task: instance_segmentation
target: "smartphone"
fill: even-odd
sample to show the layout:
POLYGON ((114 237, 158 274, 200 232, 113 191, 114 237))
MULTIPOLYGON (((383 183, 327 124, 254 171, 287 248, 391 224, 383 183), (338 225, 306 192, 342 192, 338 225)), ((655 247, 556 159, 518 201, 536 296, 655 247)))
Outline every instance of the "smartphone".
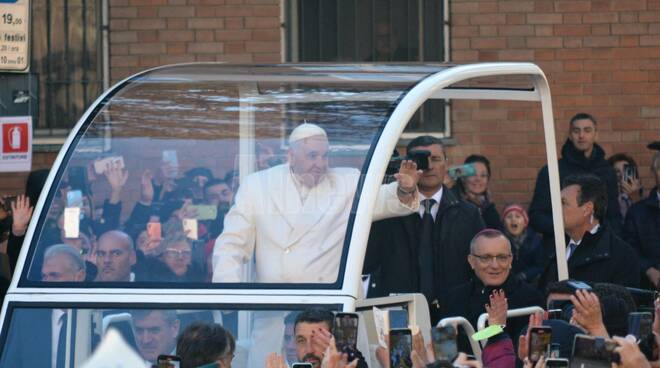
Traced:
POLYGON ((389 338, 390 368, 412 368, 412 363, 411 355, 412 347, 412 335, 410 329, 404 328, 406 329, 391 329, 389 332, 389 338))
POLYGON ((102 175, 105 171, 108 165, 114 166, 115 164, 118 168, 122 169, 125 167, 124 160, 122 156, 110 156, 112 157, 107 157, 94 161, 94 172, 98 175, 102 175))
MULTIPOLYGON (((336 313, 334 321, 333 334, 336 340, 336 344, 338 351, 341 351, 349 353, 349 355, 357 350, 358 322, 358 315, 354 313, 336 313)), ((350 360, 355 357, 348 356, 350 360)))
POLYGON ((455 166, 450 167, 447 171, 447 173, 451 178, 455 180, 459 178, 469 177, 476 175, 476 170, 474 165, 470 163, 471 164, 466 164, 455 166))
POLYGON ((557 320, 562 319, 562 309, 550 309, 546 312, 548 312, 548 319, 555 319, 557 320))
POLYGON ((572 280, 568 280, 567 283, 573 290, 575 292, 578 290, 586 290, 590 291, 592 290, 591 286, 584 282, 580 281, 572 280))
POLYGON ((147 234, 150 240, 151 239, 160 239, 162 238, 161 229, 161 223, 159 222, 151 222, 147 223, 147 234))
POLYGON ((160 368, 180 368, 181 364, 181 359, 179 356, 171 355, 159 355, 157 359, 157 366, 160 368))
POLYGON ((652 331, 653 315, 649 312, 631 312, 628 317, 628 333, 635 336, 639 347, 642 352, 648 359, 653 360, 653 351, 655 344, 655 337, 652 331))
POLYGON ((570 367, 580 368, 584 367, 603 368, 610 368, 612 362, 616 363, 620 363, 620 356, 613 350, 619 345, 613 340, 581 334, 576 334, 574 340, 572 354, 570 361, 570 367))
MULTIPOLYGON (((3 198, 4 205, 3 206, 6 212, 7 210, 8 212, 12 210, 11 204, 13 203, 15 204, 17 200, 17 196, 8 196, 3 198)), ((29 204, 32 205, 33 207, 33 204, 29 204)))
POLYGON ((292 368, 313 368, 313 364, 311 363, 305 363, 302 362, 298 363, 293 363, 291 367, 292 368))
POLYGON ((71 190, 67 192, 67 207, 72 208, 70 207, 74 207, 81 208, 83 203, 82 195, 82 191, 80 190, 71 190))
POLYGON ((197 212, 197 220, 215 220, 217 217, 217 207, 212 205, 193 205, 188 208, 193 209, 197 212))
POLYGON ((458 354, 456 339, 457 333, 454 327, 450 325, 442 327, 435 327, 431 328, 431 336, 434 353, 437 360, 452 362, 454 361, 458 354))
POLYGON ((638 342, 648 336, 652 333, 652 329, 653 317, 650 312, 631 312, 628 317, 628 334, 634 335, 638 342))
POLYGON ((404 329, 408 328, 409 324, 408 317, 408 311, 404 309, 392 309, 388 311, 389 325, 389 329, 404 329))
POLYGON ((569 368, 569 363, 568 359, 562 358, 548 358, 545 362, 545 367, 548 368, 569 368))
POLYGON ((162 161, 169 164, 174 167, 178 166, 178 158, 177 151, 175 150, 164 150, 162 153, 162 161))
POLYGON ((636 167, 629 164, 624 164, 623 171, 624 171, 624 175, 623 180, 627 182, 630 182, 639 178, 639 175, 637 170, 636 167))
POLYGON ((538 326, 536 327, 532 327, 530 331, 530 337, 528 351, 528 357, 531 362, 536 362, 548 352, 551 341, 552 331, 551 327, 543 326, 538 326))

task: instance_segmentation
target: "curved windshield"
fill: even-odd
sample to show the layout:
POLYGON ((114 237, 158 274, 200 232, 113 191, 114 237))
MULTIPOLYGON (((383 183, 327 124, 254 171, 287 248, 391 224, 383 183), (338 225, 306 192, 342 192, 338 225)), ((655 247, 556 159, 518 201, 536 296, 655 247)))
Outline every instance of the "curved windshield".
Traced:
MULTIPOLYGON (((329 287, 341 287, 340 264, 349 242, 346 236, 361 176, 367 170, 371 152, 392 109, 409 88, 438 68, 423 67, 394 69, 380 75, 377 68, 307 67, 293 68, 251 67, 241 68, 217 65, 190 65, 160 69, 131 80, 99 107, 96 113, 82 127, 64 159, 40 217, 22 282, 54 282, 42 286, 92 287, 153 285, 167 283, 176 288, 195 283, 218 286, 237 283, 269 286, 287 284, 325 284, 329 287)), ((380 218, 405 214, 390 184, 379 191, 380 218)))

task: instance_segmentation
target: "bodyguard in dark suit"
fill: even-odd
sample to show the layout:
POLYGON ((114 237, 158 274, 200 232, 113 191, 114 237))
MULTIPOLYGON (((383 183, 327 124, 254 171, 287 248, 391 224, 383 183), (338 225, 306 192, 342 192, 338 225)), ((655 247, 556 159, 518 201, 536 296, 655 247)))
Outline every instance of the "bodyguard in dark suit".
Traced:
MULTIPOLYGON (((568 261, 568 272, 570 278, 589 282, 606 282, 631 287, 638 287, 640 282, 639 265, 639 259, 633 248, 616 235, 607 224, 602 223, 607 211, 607 191, 604 183, 594 175, 587 174, 571 176, 564 180, 561 195, 565 232, 568 237, 566 254, 568 261)), ((541 279, 541 287, 552 281, 558 281, 555 257, 547 267, 541 279)))
POLYGON ((470 280, 471 270, 465 261, 469 253, 469 244, 473 236, 485 227, 478 208, 459 199, 442 184, 446 173, 446 156, 440 139, 428 136, 421 136, 408 143, 407 151, 418 150, 430 151, 429 166, 418 182, 421 204, 419 213, 403 217, 386 219, 374 223, 371 230, 364 267, 364 274, 372 274, 370 297, 385 296, 391 293, 407 293, 420 292, 425 295, 430 305, 432 320, 437 317, 437 299, 445 290, 470 280))
MULTIPOLYGON (((64 366, 65 356, 67 319, 69 314, 67 310, 59 309, 17 308, 13 311, 7 338, 0 362, 0 367, 46 367, 59 368, 64 366), (57 329, 53 335, 53 327, 57 329)), ((43 282, 81 282, 85 280, 85 262, 81 257, 78 249, 66 244, 58 244, 47 248, 44 254, 44 260, 41 271, 43 282)))

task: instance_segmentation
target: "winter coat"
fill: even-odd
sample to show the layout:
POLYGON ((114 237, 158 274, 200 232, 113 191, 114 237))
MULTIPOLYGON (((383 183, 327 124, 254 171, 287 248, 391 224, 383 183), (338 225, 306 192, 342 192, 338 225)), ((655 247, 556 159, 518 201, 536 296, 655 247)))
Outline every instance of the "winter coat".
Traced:
MULTIPOLYGON (((562 157, 558 162, 559 169, 560 183, 568 176, 579 174, 593 174, 599 177, 607 186, 608 200, 607 206, 606 221, 615 233, 619 234, 622 222, 618 199, 618 183, 616 174, 613 168, 605 159, 605 151, 596 143, 590 158, 586 158, 583 153, 575 148, 571 141, 567 139, 562 148, 562 157)), ((553 243, 554 232, 549 184, 548 168, 546 164, 539 172, 532 200, 529 209, 530 226, 544 236, 544 243, 548 254, 554 253, 553 243)))
MULTIPOLYGON (((640 269, 640 261, 633 248, 611 231, 607 225, 601 225, 596 234, 586 233, 568 260, 568 272, 571 279, 589 282, 599 282, 612 283, 629 287, 639 287, 640 281, 640 273, 631 271, 640 269)), ((540 286, 544 287, 550 282, 558 280, 556 263, 556 259, 554 255, 551 262, 546 268, 540 282, 540 286)))
POLYGON ((543 252, 542 239, 539 234, 528 228, 523 235, 521 244, 516 245, 516 240, 507 234, 511 242, 513 255, 512 273, 523 280, 529 282, 533 282, 536 278, 540 276, 544 269, 545 263, 543 252))
POLYGON ((660 269, 660 202, 658 198, 658 187, 651 191, 649 197, 633 205, 629 210, 626 216, 624 227, 623 239, 629 243, 637 252, 640 258, 640 273, 645 273, 651 266, 660 269))
MULTIPOLYGON (((510 274, 504 283, 498 287, 486 286, 476 277, 468 282, 449 291, 446 296, 440 300, 440 314, 441 318, 457 316, 461 316, 467 319, 473 326, 476 331, 478 319, 481 314, 486 313, 485 304, 489 303, 489 297, 492 291, 500 289, 504 291, 508 302, 509 309, 513 309, 534 306, 545 306, 543 295, 537 290, 530 285, 510 274)), ((521 330, 528 322, 528 318, 513 318, 508 320, 505 330, 509 336, 518 337, 521 330)))
MULTIPOLYGON (((363 272, 372 275, 369 297, 386 296, 392 293, 412 293, 420 291, 418 254, 419 232, 421 225, 421 216, 417 213, 408 216, 392 218, 374 222, 371 229, 363 272)), ((440 295, 453 287, 468 281, 472 275, 467 259, 470 249, 470 242, 473 236, 484 228, 484 224, 477 208, 473 205, 458 199, 450 190, 444 188, 438 211, 435 218, 433 232, 435 283, 435 288, 440 295)), ((431 318, 437 317, 437 307, 431 306, 431 318)))

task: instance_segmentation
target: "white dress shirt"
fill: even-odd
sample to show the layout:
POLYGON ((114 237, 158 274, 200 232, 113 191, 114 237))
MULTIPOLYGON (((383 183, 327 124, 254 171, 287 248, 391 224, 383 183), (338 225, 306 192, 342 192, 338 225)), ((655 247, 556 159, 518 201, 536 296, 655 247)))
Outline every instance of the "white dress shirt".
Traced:
MULTIPOLYGON (((431 214, 434 220, 435 221, 437 214, 439 210, 439 204, 441 200, 443 192, 443 187, 441 187, 430 199, 436 200, 435 201, 435 202, 431 208, 431 214)), ((419 214, 422 219, 425 211, 425 207, 421 205, 420 205, 418 211, 419 214)), ((419 194, 420 200, 420 204, 424 200, 429 198, 425 196, 420 192, 419 194)))
MULTIPOLYGON (((575 248, 581 244, 582 239, 576 241, 572 239, 570 239, 569 243, 566 249, 566 259, 568 260, 574 251, 575 250, 571 251, 571 245, 575 245, 574 249, 575 248)), ((600 226, 601 225, 597 224, 589 231, 592 235, 596 234, 600 226)))

